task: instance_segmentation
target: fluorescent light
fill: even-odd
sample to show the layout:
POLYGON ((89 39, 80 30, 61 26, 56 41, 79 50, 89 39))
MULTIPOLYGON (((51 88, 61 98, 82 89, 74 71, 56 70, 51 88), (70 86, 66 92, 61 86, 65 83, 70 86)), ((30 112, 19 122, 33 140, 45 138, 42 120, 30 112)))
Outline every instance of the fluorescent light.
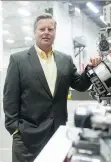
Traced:
POLYGON ((4 35, 8 35, 9 33, 9 31, 5 30, 3 32, 4 35))
POLYGON ((86 5, 95 13, 98 13, 100 11, 90 2, 89 1, 86 5))
POLYGON ((27 26, 23 26, 22 29, 25 31, 31 31, 32 30, 31 27, 26 25, 27 26))
POLYGON ((93 159, 93 162, 101 162, 101 160, 99 159, 93 159))
POLYGON ((32 41, 32 37, 26 36, 24 39, 27 41, 32 41))
POLYGON ((28 24, 32 21, 29 19, 24 19, 23 22, 27 24, 28 24))
POLYGON ((104 18, 103 14, 102 16, 100 16, 101 21, 105 24, 107 25, 104 19, 104 18))
POLYGON ((20 3, 22 5, 29 5, 29 1, 20 1, 17 3, 20 3))
POLYGON ((9 24, 5 24, 4 22, 3 26, 6 26, 4 27, 8 28, 12 26, 9 24))
POLYGON ((72 6, 72 3, 68 3, 69 6, 72 6))
POLYGON ((76 7, 75 6, 75 11, 79 13, 80 13, 80 9, 76 7))
POLYGON ((14 40, 10 39, 7 39, 6 42, 10 44, 14 43, 14 40))
POLYGON ((110 43, 111 43, 111 39, 107 41, 109 42, 110 43))
MULTIPOLYGON (((3 17, 2 6, 3 4, 1 0, 0 3, 0 71, 3 71, 3 40, 2 33, 3 31, 2 32, 3 28, 2 17, 3 17)), ((2 78, 1 81, 1 87, 3 83, 3 79, 2 78)), ((0 95, 3 96, 2 92, 0 92, 0 95)), ((3 75, 1 72, 1 79, 3 76, 3 75)))
POLYGON ((30 12, 27 11, 27 10, 20 8, 18 9, 18 13, 24 16, 30 16, 31 15, 30 12))

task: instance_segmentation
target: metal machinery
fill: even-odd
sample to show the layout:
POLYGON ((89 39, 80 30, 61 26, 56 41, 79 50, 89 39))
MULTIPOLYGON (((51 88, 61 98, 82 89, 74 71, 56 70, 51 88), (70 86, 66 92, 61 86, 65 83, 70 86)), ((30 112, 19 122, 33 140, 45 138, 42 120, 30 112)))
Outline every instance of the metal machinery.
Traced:
POLYGON ((95 100, 96 100, 101 104, 103 105, 98 108, 91 109, 86 108, 86 111, 81 111, 80 107, 77 108, 75 112, 74 118, 75 122, 75 126, 80 128, 79 139, 78 141, 73 141, 72 148, 73 148, 73 152, 68 153, 71 154, 70 162, 111 162, 111 55, 106 55, 108 56, 104 56, 102 62, 96 67, 90 68, 87 70, 87 74, 90 79, 92 83, 92 87, 89 91, 90 96, 95 100), (105 110, 101 110, 102 107, 105 110))
POLYGON ((80 112, 80 107, 79 109, 77 108, 75 113, 74 116, 75 125, 80 128, 79 139, 78 141, 74 141, 72 145, 72 150, 69 151, 67 161, 70 162, 111 162, 111 53, 111 41, 111 26, 110 28, 111 20, 111 4, 108 4, 103 8, 104 12, 104 16, 107 23, 107 27, 105 28, 100 30, 99 51, 102 58, 102 62, 97 66, 92 68, 87 68, 87 74, 90 79, 92 83, 92 87, 89 91, 89 95, 101 105, 100 108, 94 109, 87 109, 81 113, 80 112))

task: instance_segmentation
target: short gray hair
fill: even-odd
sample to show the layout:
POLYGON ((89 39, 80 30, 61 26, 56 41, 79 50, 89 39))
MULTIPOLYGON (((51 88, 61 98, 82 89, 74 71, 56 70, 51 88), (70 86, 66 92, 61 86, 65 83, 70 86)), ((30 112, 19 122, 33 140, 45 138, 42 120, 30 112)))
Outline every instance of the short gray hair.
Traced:
POLYGON ((36 19, 34 23, 34 33, 35 31, 36 30, 38 21, 42 19, 53 19, 55 22, 55 29, 57 24, 56 22, 53 18, 53 16, 49 13, 45 13, 40 15, 36 18, 36 19))

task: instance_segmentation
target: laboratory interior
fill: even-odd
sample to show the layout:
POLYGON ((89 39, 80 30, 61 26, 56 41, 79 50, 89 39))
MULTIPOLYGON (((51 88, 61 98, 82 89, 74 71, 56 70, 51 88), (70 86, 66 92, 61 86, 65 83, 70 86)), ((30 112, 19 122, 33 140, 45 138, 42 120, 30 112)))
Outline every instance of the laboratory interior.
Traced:
POLYGON ((95 0, 96 1, 80 0, 68 0, 66 1, 0 1, 0 162, 111 162, 111 84, 111 1, 95 0), (50 68, 43 72, 46 67, 45 61, 41 61, 42 69, 40 65, 39 57, 35 55, 34 51, 41 50, 37 46, 37 41, 40 46, 40 40, 45 42, 43 50, 53 37, 54 31, 55 33, 54 41, 52 44, 52 53, 57 62, 57 70, 53 61, 53 68, 51 68, 51 64, 49 63, 50 68), (39 152, 38 154, 35 154, 33 160, 28 160, 28 156, 33 155, 28 152, 22 152, 24 147, 31 147, 38 142, 39 143, 45 139, 47 128, 52 123, 57 128, 39 152), (52 85, 56 72, 59 79, 54 96, 51 96, 47 82, 44 75, 47 70, 47 77, 50 77, 51 71, 53 76, 49 79, 52 85), (99 64, 93 66, 89 66, 89 61, 96 60, 97 56, 99 64), (42 15, 51 15, 52 17, 45 17, 42 15), (21 142, 16 143, 20 136, 21 142), (17 156, 25 158, 20 160, 17 156), (37 24, 34 25, 35 19, 37 24), (53 28, 49 29, 52 24, 53 28), (52 115, 47 113, 52 112, 52 115), (41 28, 42 25, 46 27, 41 28))

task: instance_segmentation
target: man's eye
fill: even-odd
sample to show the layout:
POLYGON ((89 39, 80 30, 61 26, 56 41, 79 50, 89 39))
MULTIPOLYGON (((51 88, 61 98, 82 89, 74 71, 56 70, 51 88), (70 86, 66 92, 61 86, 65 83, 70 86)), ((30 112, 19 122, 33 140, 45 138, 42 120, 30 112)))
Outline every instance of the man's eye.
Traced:
POLYGON ((50 29, 47 30, 52 31, 54 30, 50 28, 50 29))
POLYGON ((41 30, 40 28, 40 31, 44 31, 43 27, 41 30))

